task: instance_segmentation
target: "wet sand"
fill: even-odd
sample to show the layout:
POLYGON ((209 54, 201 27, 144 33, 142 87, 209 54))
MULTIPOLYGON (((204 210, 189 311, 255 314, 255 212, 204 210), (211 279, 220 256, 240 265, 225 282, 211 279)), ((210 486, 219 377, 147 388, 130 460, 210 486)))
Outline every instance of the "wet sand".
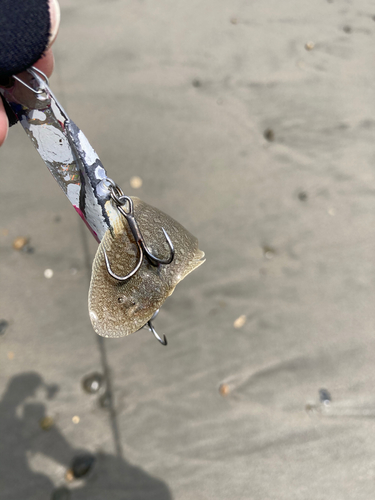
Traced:
POLYGON ((56 69, 50 85, 68 113, 89 138, 110 175, 126 191, 171 215, 197 236, 208 261, 179 285, 154 322, 158 331, 168 337, 168 348, 161 347, 146 330, 124 339, 99 339, 91 328, 87 308, 90 267, 97 246, 19 127, 14 127, 0 153, 0 279, 1 285, 0 322, 0 462, 6 466, 0 474, 1 499, 10 500, 49 498, 54 488, 65 485, 71 492, 71 499, 233 500, 320 500, 345 499, 368 500, 373 497, 375 468, 375 397, 373 393, 375 346, 375 278, 374 67, 375 6, 368 0, 229 2, 218 0, 180 2, 60 0, 62 11, 61 31, 55 45, 56 69), (65 481, 73 457, 84 451, 97 456, 96 466, 87 479, 65 481), (80 383, 91 372, 104 373, 110 391, 87 395, 80 383), (29 236, 31 252, 15 250, 11 244, 19 236, 29 236), (39 423, 46 416, 53 417, 52 429, 43 429, 39 423), (143 180, 140 188, 130 186, 134 175, 143 180), (46 268, 54 271, 51 278, 44 277, 46 268))

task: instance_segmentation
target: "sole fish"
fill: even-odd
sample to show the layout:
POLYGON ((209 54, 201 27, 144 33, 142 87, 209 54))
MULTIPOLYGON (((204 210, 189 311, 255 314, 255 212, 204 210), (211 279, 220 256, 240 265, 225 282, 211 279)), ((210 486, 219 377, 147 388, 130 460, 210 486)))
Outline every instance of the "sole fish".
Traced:
POLYGON ((180 224, 168 215, 135 197, 131 197, 134 204, 134 213, 143 235, 153 253, 161 258, 168 258, 169 250, 162 228, 168 233, 175 249, 175 257, 169 265, 152 266, 145 257, 138 272, 126 281, 121 282, 111 277, 107 270, 104 253, 105 249, 113 270, 116 274, 125 276, 134 268, 138 259, 138 248, 125 218, 119 213, 113 224, 113 229, 107 231, 98 248, 93 262, 89 296, 89 314, 95 332, 102 336, 114 338, 128 335, 137 331, 144 326, 172 293, 179 282, 205 261, 204 254, 198 247, 198 240, 180 224))

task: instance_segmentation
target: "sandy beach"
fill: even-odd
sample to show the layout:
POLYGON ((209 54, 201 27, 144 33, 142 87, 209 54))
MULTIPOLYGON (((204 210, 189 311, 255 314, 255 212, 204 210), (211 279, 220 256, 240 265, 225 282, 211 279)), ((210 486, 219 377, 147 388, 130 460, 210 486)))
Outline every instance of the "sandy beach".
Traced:
POLYGON ((179 284, 155 321, 156 329, 167 336, 169 345, 164 348, 145 330, 121 339, 102 339, 93 332, 88 315, 87 297, 91 268, 97 245, 43 164, 20 125, 13 127, 0 154, 1 175, 0 190, 0 500, 140 500, 369 500, 374 497, 375 436, 375 267, 374 66, 375 6, 370 0, 207 1, 61 0, 61 28, 54 47, 56 65, 50 88, 99 154, 108 173, 124 190, 171 215, 197 237, 208 261, 179 284), (96 458, 94 469, 80 480, 67 476, 74 456, 88 452, 96 458), (83 377, 96 372, 104 376, 103 387, 93 395, 82 389, 83 377), (29 251, 14 250, 13 243, 17 237, 29 238, 29 251))

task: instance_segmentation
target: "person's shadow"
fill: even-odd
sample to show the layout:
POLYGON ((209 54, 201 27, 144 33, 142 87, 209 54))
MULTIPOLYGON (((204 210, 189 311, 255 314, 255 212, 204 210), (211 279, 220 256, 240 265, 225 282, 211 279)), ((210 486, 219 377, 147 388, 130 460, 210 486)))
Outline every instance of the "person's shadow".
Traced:
POLYGON ((77 484, 67 484, 61 488, 59 493, 47 475, 30 469, 28 458, 30 454, 41 453, 69 469, 72 459, 84 451, 76 449, 69 444, 56 426, 52 425, 48 432, 42 430, 41 425, 48 426, 50 422, 46 421, 45 405, 40 402, 27 402, 27 398, 34 396, 38 388, 46 388, 49 398, 58 390, 58 386, 47 386, 39 374, 31 372, 15 376, 11 379, 0 403, 0 500, 47 500, 54 498, 77 500, 154 500, 172 500, 169 489, 163 481, 154 478, 141 469, 131 465, 122 458, 101 452, 95 456, 95 463, 87 478, 77 484))

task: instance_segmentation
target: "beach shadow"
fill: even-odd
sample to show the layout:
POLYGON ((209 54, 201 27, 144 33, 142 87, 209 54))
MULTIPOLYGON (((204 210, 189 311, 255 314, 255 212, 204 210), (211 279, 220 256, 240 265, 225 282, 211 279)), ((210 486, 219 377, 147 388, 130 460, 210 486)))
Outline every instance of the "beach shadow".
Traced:
POLYGON ((94 466, 85 477, 61 485, 58 496, 54 483, 46 474, 33 470, 30 466, 30 456, 40 454, 53 460, 68 470, 74 458, 87 451, 75 448, 65 438, 56 425, 52 425, 46 418, 46 407, 42 400, 32 400, 40 389, 45 389, 47 398, 54 397, 59 387, 55 385, 47 385, 38 373, 28 372, 16 376, 11 379, 0 402, 0 500, 48 500, 52 498, 60 498, 64 500, 133 500, 171 500, 172 496, 166 484, 160 480, 152 477, 140 468, 131 465, 121 457, 105 453, 96 453, 94 466))
POLYGON ((139 467, 132 466, 124 460, 108 454, 102 453, 98 453, 96 457, 95 467, 92 474, 84 485, 80 488, 75 489, 72 494, 72 500, 101 500, 105 499, 112 500, 172 500, 171 494, 168 488, 164 482, 149 475, 139 467))

